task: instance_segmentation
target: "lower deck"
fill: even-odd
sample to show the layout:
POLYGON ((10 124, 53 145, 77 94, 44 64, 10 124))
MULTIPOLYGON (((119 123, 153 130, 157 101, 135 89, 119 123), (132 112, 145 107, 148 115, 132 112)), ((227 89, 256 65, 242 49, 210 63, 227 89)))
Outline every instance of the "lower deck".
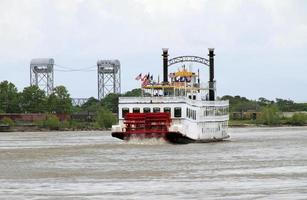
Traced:
POLYGON ((227 101, 206 101, 194 100, 183 97, 174 98, 170 97, 125 97, 119 99, 119 125, 115 132, 135 132, 146 133, 144 132, 155 133, 158 131, 167 132, 167 131, 176 132, 195 140, 204 140, 202 141, 224 138, 228 137, 228 119, 229 121, 228 110, 229 105, 227 101), (167 126, 165 125, 160 121, 160 127, 154 123, 149 123, 144 120, 129 122, 127 124, 126 116, 131 116, 132 113, 135 116, 145 116, 163 115, 163 113, 167 113, 170 119, 167 126))

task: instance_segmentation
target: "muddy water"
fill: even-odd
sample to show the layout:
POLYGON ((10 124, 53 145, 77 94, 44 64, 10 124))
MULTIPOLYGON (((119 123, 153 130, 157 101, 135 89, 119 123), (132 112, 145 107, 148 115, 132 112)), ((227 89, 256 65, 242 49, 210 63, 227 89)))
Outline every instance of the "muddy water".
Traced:
POLYGON ((126 143, 111 137, 108 132, 53 132, 31 133, 0 133, 0 199, 160 199, 307 199, 307 127, 300 128, 280 128, 230 129, 231 141, 227 142, 201 144, 175 145, 166 144, 162 141, 134 141, 126 143))

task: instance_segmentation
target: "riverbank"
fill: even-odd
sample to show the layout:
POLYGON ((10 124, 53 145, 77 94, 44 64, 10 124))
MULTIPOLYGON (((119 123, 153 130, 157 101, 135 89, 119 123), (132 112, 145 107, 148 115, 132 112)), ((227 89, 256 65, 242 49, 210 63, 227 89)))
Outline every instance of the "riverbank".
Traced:
POLYGON ((5 125, 1 125, 0 130, 0 132, 41 132, 60 131, 110 131, 110 129, 98 128, 89 127, 77 128, 55 128, 57 129, 52 128, 40 127, 42 126, 31 124, 27 124, 29 125, 17 125, 13 126, 5 125))
POLYGON ((269 124, 260 123, 259 121, 255 120, 229 120, 229 127, 296 127, 307 126, 307 123, 303 121, 299 123, 295 122, 292 121, 286 118, 280 120, 279 123, 275 123, 269 124))

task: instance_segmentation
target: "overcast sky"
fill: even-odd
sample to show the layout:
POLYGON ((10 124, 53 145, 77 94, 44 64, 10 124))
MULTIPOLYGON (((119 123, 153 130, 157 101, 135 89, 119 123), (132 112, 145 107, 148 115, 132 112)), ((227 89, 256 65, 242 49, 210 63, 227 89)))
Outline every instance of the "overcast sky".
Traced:
MULTIPOLYGON (((217 82, 218 96, 222 96, 227 94, 245 96, 252 99, 263 97, 270 99, 279 98, 290 99, 301 102, 307 102, 307 1, 301 0, 49 0, 0 0, 0 81, 8 80, 14 83, 20 90, 29 85, 29 67, 31 58, 50 57, 54 58, 56 64, 73 68, 93 67, 99 59, 119 59, 121 63, 122 81, 122 91, 126 91, 137 87, 141 84, 133 79, 140 73, 151 73, 162 76, 162 67, 161 48, 168 47, 170 56, 189 55, 206 56, 208 47, 214 47, 216 55, 216 70, 215 77, 217 82)), ((63 85, 67 87, 72 97, 97 97, 97 76, 96 71, 79 72, 67 72, 55 71, 55 85, 63 85)), ((201 68, 203 82, 208 80, 208 70, 206 66, 192 64, 193 69, 201 68)), ((176 66, 168 70, 178 70, 176 66)))

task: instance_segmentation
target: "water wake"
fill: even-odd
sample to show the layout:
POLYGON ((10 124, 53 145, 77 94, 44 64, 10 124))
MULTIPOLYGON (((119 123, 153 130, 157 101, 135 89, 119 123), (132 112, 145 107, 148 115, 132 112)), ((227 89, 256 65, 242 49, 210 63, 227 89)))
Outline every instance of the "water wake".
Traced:
POLYGON ((160 145, 169 144, 162 138, 138 138, 134 137, 136 138, 130 138, 130 140, 126 141, 127 144, 131 144, 144 145, 160 145))

